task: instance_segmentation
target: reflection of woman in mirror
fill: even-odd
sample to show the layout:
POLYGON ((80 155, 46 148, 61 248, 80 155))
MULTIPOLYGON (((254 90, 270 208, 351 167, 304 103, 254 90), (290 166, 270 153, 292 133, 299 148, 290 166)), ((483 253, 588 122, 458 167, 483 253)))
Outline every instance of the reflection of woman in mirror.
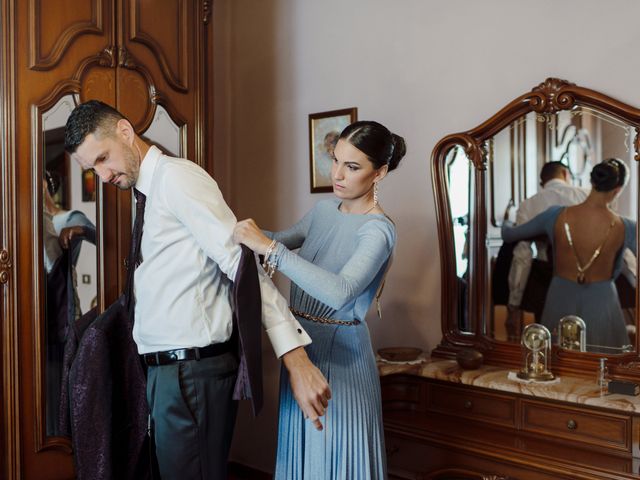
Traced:
POLYGON ((290 295, 291 309, 314 341, 307 348, 310 357, 331 384, 332 398, 326 414, 326 432, 316 432, 312 424, 305 420, 294 399, 283 369, 281 377, 280 404, 276 480, 309 477, 326 479, 350 478, 386 479, 384 439, 378 374, 365 316, 373 300, 377 298, 396 240, 395 226, 377 202, 377 183, 396 167, 405 153, 405 141, 377 122, 355 122, 343 130, 335 147, 331 178, 336 198, 319 202, 302 220, 288 230, 264 234, 251 219, 239 222, 233 237, 267 258, 266 263, 272 270, 276 268, 293 281, 290 295))
POLYGON ((568 207, 554 206, 534 218, 529 222, 517 227, 503 226, 502 233, 503 239, 508 242, 533 238, 544 233, 550 239, 554 255, 554 275, 548 291, 542 316, 542 323, 553 331, 557 328, 559 319, 567 315, 577 315, 586 322, 587 345, 618 348, 630 344, 614 281, 622 269, 624 248, 628 248, 636 254, 636 221, 618 216, 609 208, 628 181, 628 168, 622 160, 608 159, 596 165, 591 172, 592 191, 583 203, 568 207))
MULTIPOLYGON (((53 198, 60 186, 60 180, 53 172, 45 171, 44 205, 46 214, 50 215, 53 226, 58 236, 61 247, 67 249, 74 238, 80 238, 87 241, 95 245, 95 226, 87 216, 82 212, 78 210, 63 210, 56 204, 53 198)), ((72 253, 72 260, 75 267, 80 251, 80 242, 72 253)))

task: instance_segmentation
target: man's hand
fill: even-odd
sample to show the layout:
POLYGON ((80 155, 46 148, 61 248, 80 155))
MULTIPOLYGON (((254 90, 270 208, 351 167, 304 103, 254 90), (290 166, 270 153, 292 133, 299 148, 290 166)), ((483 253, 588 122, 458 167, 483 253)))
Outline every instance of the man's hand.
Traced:
POLYGON ((265 254, 272 241, 261 230, 253 219, 247 219, 238 222, 234 229, 233 238, 236 243, 241 243, 245 245, 253 251, 261 255, 265 254))
POLYGON ((306 418, 311 420, 318 431, 324 429, 318 417, 324 416, 328 404, 328 401, 331 397, 331 392, 327 381, 323 375, 317 367, 311 363, 303 347, 299 347, 281 356, 283 362, 288 371, 291 388, 295 399, 302 410, 306 418))
POLYGON ((81 238, 85 236, 85 232, 84 227, 80 226, 73 226, 69 227, 63 228, 60 234, 58 239, 60 244, 63 249, 69 248, 70 243, 74 238, 79 237, 81 238))

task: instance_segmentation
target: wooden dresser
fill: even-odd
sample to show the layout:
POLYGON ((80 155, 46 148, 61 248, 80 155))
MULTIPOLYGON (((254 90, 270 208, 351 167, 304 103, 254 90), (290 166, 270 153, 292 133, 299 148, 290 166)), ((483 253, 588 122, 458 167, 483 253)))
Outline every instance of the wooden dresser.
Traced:
POLYGON ((508 479, 640 479, 639 420, 640 398, 620 395, 600 395, 593 379, 562 376, 559 382, 547 385, 521 383, 507 378, 508 370, 488 365, 472 371, 461 370, 453 360, 427 360, 421 365, 395 365, 380 363, 387 454, 390 478, 405 479, 447 478, 508 479))

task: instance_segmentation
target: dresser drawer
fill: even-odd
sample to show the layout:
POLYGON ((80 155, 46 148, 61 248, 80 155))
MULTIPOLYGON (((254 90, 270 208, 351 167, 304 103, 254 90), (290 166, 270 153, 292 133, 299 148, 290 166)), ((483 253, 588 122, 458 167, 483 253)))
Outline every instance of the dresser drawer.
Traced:
POLYGON ((555 405, 550 405, 534 401, 522 400, 522 423, 521 428, 525 431, 553 436, 557 438, 563 438, 581 442, 588 444, 612 448, 627 452, 631 451, 631 417, 624 415, 612 414, 555 405))
POLYGON ((381 378, 382 400, 383 411, 391 411, 395 410, 424 411, 424 401, 426 384, 419 379, 414 377, 399 375, 386 376, 381 378))
POLYGON ((515 398, 502 395, 482 392, 465 388, 446 386, 434 384, 430 384, 428 395, 428 409, 433 412, 453 415, 510 427, 515 427, 515 420, 516 402, 515 398))

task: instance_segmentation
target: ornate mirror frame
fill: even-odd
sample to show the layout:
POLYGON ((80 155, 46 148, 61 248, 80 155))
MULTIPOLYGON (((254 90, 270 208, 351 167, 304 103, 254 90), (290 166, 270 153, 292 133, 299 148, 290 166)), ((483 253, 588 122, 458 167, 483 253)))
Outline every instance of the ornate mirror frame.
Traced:
MULTIPOLYGON (((483 352, 485 363, 519 369, 521 361, 520 344, 496 341, 485 334, 486 326, 484 299, 488 288, 487 265, 487 250, 484 246, 487 234, 487 153, 485 149, 485 142, 520 118, 532 112, 542 115, 552 114, 578 106, 585 106, 605 113, 628 124, 635 129, 634 148, 636 161, 640 161, 640 110, 593 90, 556 78, 547 78, 544 82, 512 101, 490 118, 475 128, 465 132, 448 135, 438 142, 433 151, 431 159, 432 178, 436 207, 441 263, 441 296, 442 314, 441 323, 443 338, 431 354, 440 357, 453 358, 460 349, 472 347, 483 352), (469 278, 468 314, 471 332, 461 332, 458 327, 458 291, 452 227, 446 172, 447 155, 455 146, 462 147, 473 166, 473 178, 475 197, 471 207, 469 278)), ((554 345, 551 364, 553 372, 580 375, 594 375, 601 355, 593 353, 576 353, 558 349, 554 345)), ((609 357, 609 371, 612 376, 640 380, 640 335, 636 335, 634 352, 609 357)), ((636 308, 636 325, 638 325, 638 308, 636 308)), ((636 289, 636 305, 638 305, 638 289, 636 289)))

